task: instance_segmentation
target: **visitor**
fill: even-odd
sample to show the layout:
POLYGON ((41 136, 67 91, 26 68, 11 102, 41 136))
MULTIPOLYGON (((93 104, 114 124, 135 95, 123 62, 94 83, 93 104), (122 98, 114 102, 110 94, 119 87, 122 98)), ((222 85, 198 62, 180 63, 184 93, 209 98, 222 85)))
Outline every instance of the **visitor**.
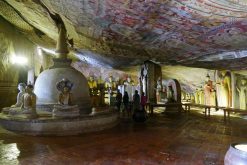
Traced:
POLYGON ((137 90, 135 90, 135 94, 133 96, 133 107, 134 111, 139 110, 140 110, 140 95, 139 95, 137 90))
POLYGON ((126 111, 129 118, 130 114, 129 101, 129 97, 127 91, 124 92, 123 101, 124 107, 123 116, 125 116, 125 113, 126 111))
POLYGON ((117 90, 116 101, 116 105, 119 112, 120 112, 120 109, 122 101, 122 93, 121 95, 120 90, 117 90))
POLYGON ((110 106, 115 106, 116 102, 116 97, 115 99, 114 94, 111 90, 111 93, 109 95, 109 102, 110 106))
POLYGON ((147 101, 147 95, 146 97, 144 92, 142 92, 141 98, 141 102, 142 110, 145 111, 146 111, 145 108, 147 101))

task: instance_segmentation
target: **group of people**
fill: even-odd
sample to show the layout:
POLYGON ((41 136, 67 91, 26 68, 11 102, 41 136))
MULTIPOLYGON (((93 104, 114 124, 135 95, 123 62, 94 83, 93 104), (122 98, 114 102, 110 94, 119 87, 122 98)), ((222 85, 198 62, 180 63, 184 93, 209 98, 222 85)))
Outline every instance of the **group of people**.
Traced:
POLYGON ((123 97, 122 94, 121 95, 120 90, 117 91, 116 100, 116 105, 119 112, 121 111, 121 106, 123 102, 124 107, 123 110, 123 114, 124 116, 127 111, 127 115, 130 116, 131 114, 131 110, 133 109, 135 111, 141 110, 142 111, 146 111, 145 107, 147 102, 147 97, 143 91, 141 97, 136 89, 135 92, 133 96, 133 101, 131 102, 129 98, 129 95, 127 91, 125 91, 123 97))

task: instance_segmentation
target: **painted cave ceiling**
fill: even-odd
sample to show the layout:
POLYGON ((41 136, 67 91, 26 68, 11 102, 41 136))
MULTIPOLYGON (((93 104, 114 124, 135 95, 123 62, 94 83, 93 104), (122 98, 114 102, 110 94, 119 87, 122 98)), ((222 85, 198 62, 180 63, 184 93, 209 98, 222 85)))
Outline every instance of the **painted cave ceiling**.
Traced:
POLYGON ((235 70, 247 68, 247 0, 0 0, 0 15, 6 20, 15 26, 32 41, 42 47, 54 50, 57 36, 56 20, 59 15, 66 27, 69 39, 73 39, 74 46, 70 49, 76 53, 79 59, 95 60, 114 67, 119 67, 130 66, 139 64, 148 59, 161 64, 178 64, 187 66, 202 67, 212 69, 221 69, 225 68, 235 70))

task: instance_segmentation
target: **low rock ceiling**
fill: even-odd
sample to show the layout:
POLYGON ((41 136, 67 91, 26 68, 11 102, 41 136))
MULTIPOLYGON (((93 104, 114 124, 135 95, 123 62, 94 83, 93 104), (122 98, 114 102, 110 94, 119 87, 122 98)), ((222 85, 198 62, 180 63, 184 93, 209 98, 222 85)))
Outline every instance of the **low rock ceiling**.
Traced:
POLYGON ((57 36, 57 29, 55 19, 59 15, 66 27, 70 39, 73 38, 74 44, 72 50, 83 56, 84 52, 90 51, 93 55, 87 54, 87 56, 103 61, 113 67, 121 67, 139 64, 148 59, 164 65, 169 64, 178 64, 188 66, 203 67, 213 69, 224 69, 222 68, 237 70, 246 68, 247 60, 245 53, 239 56, 238 53, 247 48, 247 0, 140 0, 0 0, 0 15, 5 19, 15 26, 32 41, 46 48, 54 49, 57 36), (222 53, 228 53, 225 59, 222 53))

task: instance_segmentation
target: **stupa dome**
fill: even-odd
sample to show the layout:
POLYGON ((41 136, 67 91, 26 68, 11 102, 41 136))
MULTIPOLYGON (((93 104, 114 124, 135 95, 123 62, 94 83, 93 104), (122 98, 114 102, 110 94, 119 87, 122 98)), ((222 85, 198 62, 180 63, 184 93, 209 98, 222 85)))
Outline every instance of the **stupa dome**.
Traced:
POLYGON ((67 67, 65 68, 55 68, 46 70, 41 73, 38 77, 35 83, 34 92, 36 94, 37 98, 37 105, 41 105, 54 104, 58 103, 58 100, 59 92, 56 87, 56 83, 60 81, 65 78, 69 80, 74 84, 72 89, 71 92, 73 95, 73 104, 77 104, 79 107, 81 114, 86 114, 91 112, 90 105, 90 100, 89 89, 88 85, 87 80, 83 74, 71 67, 67 67))

